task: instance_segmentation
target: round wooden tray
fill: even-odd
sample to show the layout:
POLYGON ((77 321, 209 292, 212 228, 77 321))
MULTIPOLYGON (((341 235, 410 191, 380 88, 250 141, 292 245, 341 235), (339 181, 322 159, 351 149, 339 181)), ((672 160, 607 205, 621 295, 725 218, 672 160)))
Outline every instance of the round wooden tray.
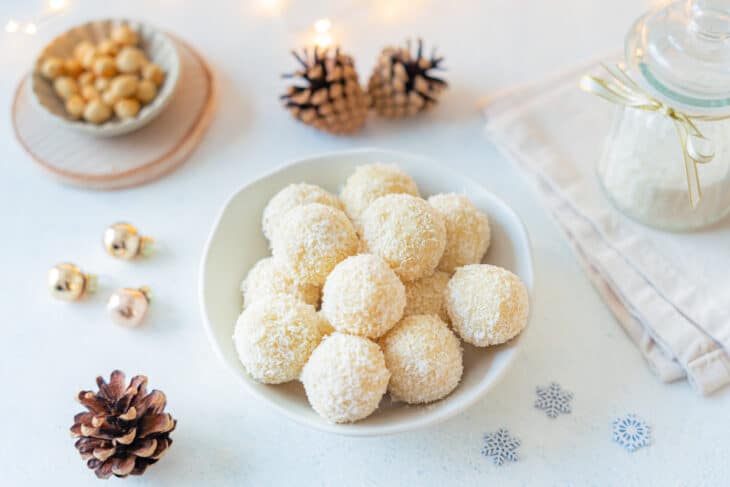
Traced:
POLYGON ((40 113, 32 103, 29 77, 24 78, 18 86, 12 108, 12 122, 18 141, 35 162, 48 174, 64 183, 89 189, 110 190, 145 184, 163 176, 182 164, 199 143, 211 119, 215 104, 215 86, 211 70, 201 56, 184 41, 174 38, 180 55, 181 73, 179 84, 168 107, 153 121, 142 129, 125 135, 108 138, 98 138, 66 128, 40 113))

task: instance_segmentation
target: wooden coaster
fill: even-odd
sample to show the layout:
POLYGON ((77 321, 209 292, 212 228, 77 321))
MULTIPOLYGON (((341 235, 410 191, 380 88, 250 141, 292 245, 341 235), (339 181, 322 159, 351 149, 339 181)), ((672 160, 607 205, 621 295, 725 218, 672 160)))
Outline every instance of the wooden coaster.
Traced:
POLYGON ((201 56, 191 46, 174 37, 180 55, 181 73, 178 86, 168 107, 151 123, 137 131, 121 136, 106 138, 93 137, 61 126, 40 112, 32 103, 29 77, 24 78, 17 89, 12 108, 12 120, 17 139, 33 160, 47 173, 63 183, 90 189, 109 190, 141 185, 152 181, 170 172, 183 163, 199 143, 211 119, 215 104, 215 87, 211 71, 201 56))

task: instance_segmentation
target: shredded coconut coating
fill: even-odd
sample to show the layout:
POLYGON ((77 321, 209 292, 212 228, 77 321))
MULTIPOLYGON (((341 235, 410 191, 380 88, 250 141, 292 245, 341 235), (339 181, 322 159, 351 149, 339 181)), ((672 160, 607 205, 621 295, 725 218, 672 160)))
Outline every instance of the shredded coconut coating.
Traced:
POLYGON ((342 204, 338 198, 320 187, 315 185, 303 183, 289 185, 277 193, 269 202, 263 211, 262 224, 264 235, 270 240, 272 239, 276 228, 282 219, 285 213, 298 206, 310 203, 318 203, 342 210, 343 208, 342 204))
POLYGON ((302 283, 296 280, 288 269, 272 257, 268 257, 258 261, 251 269, 241 284, 241 288, 245 307, 255 301, 268 299, 272 296, 283 295, 289 296, 297 300, 317 307, 319 305, 321 290, 320 286, 302 283))
POLYGON ((377 338, 384 334, 401 319, 406 302, 406 292, 403 284, 395 273, 382 258, 367 253, 349 257, 338 264, 326 280, 323 291, 322 311, 334 328, 341 332, 372 338, 377 338))
POLYGON ((500 267, 484 264, 473 264, 459 268, 448 283, 446 294, 446 305, 452 326, 465 342, 478 346, 496 345, 506 342, 521 332, 527 324, 529 306, 527 290, 521 280, 513 273, 500 267))
POLYGON ((379 341, 384 354, 387 368, 392 374, 388 387, 392 399, 412 404, 426 403, 438 400, 448 395, 457 387, 463 373, 462 348, 458 338, 441 319, 433 315, 414 315, 404 318, 379 341))
POLYGON ((255 381, 270 384, 277 384, 297 379, 312 352, 321 340, 325 332, 326 325, 313 307, 284 296, 276 296, 267 300, 254 302, 246 308, 237 320, 233 336, 234 344, 240 359, 247 371, 255 381))
POLYGON ((316 202, 296 207, 285 214, 276 230, 272 243, 272 251, 274 258, 285 264, 297 280, 306 283, 321 286, 334 267, 348 256, 356 254, 360 246, 357 234, 347 216, 340 210, 316 202))
POLYGON ((444 216, 447 236, 447 242, 444 254, 438 266, 439 270, 452 273, 459 267, 470 264, 480 263, 490 245, 490 228, 487 215, 481 211, 464 195, 452 193, 433 195, 427 201, 444 216))
POLYGON ((358 166, 355 171, 347 180, 340 195, 346 213, 351 219, 358 231, 360 227, 360 219, 362 214, 370 204, 380 197, 389 194, 404 193, 419 197, 419 192, 415 181, 405 173, 395 164, 376 163, 358 166))
POLYGON ((450 322, 445 306, 445 291, 450 278, 450 274, 437 270, 434 274, 417 280, 405 283, 406 301, 406 306, 404 312, 404 316, 417 315, 421 314, 438 316, 446 323, 450 322))
POLYGON ((368 251, 383 258, 404 281, 412 281, 433 274, 443 254, 446 244, 446 229, 442 215, 423 199, 405 194, 390 194, 382 197, 373 202, 362 215, 362 237, 368 251))
POLYGON ((376 410, 382 397, 386 391, 390 375, 386 367, 384 356, 378 345, 365 338, 336 332, 324 339, 314 351, 303 369, 301 377, 308 400, 317 413, 332 423, 342 423, 353 422, 367 417, 376 410))

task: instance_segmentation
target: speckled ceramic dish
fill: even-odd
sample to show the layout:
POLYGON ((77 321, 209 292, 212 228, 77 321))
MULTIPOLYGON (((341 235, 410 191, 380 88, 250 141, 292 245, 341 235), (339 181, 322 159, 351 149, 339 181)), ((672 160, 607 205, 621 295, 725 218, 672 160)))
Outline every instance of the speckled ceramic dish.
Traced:
POLYGON ((146 125, 162 112, 171 99, 180 75, 181 64, 175 44, 166 34, 144 23, 136 21, 120 19, 89 22, 73 28, 51 41, 37 58, 31 75, 32 99, 36 107, 44 114, 63 126, 95 136, 115 136, 131 132, 146 125), (68 58, 72 56, 73 49, 79 42, 86 40, 96 43, 109 36, 113 27, 120 24, 128 25, 138 32, 140 40, 140 47, 151 62, 158 64, 166 74, 165 80, 154 100, 143 107, 134 118, 124 120, 114 117, 102 124, 98 125, 81 120, 75 120, 66 113, 63 102, 53 90, 52 82, 42 77, 39 71, 42 60, 49 56, 68 58))
POLYGON ((297 161, 244 186, 228 200, 215 222, 202 258, 200 277, 200 295, 204 325, 214 349, 227 368, 239 378, 243 386, 258 400, 263 401, 294 420, 320 430, 348 435, 371 436, 404 432, 435 424, 461 412, 478 401, 496 384, 516 358, 520 343, 520 336, 500 346, 479 348, 464 344, 464 373, 460 384, 450 395, 439 401, 421 406, 393 403, 386 395, 377 411, 364 420, 351 424, 331 424, 319 416, 309 405, 301 383, 296 381, 281 385, 265 385, 252 380, 238 359, 232 338, 235 322, 242 309, 240 282, 255 262, 269 254, 268 244, 261 230, 261 212, 271 197, 288 184, 302 182, 317 184, 336 194, 357 165, 377 162, 395 162, 416 181, 423 196, 444 192, 460 192, 469 197, 476 206, 488 214, 491 228, 491 245, 484 262, 504 267, 516 273, 525 283, 533 305, 533 271, 530 243, 524 226, 514 211, 497 197, 469 178, 425 158, 394 152, 364 149, 329 154, 297 161))

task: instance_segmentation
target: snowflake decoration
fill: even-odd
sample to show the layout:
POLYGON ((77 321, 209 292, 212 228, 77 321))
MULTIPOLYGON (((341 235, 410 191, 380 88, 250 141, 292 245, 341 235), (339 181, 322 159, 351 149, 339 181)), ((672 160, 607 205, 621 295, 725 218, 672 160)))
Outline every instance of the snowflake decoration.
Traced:
POLYGON ((633 414, 629 414, 624 417, 614 420, 612 424, 613 440, 630 452, 633 452, 642 447, 648 446, 651 442, 651 427, 642 419, 633 414))
POLYGON ((484 435, 484 445, 481 451, 482 455, 492 458, 494 464, 499 466, 503 465, 506 461, 516 462, 518 459, 517 450, 520 446, 520 440, 510 435, 509 431, 501 427, 497 432, 484 435))
POLYGON ((554 419, 560 414, 567 414, 571 413, 571 406, 570 401, 574 398, 571 392, 563 390, 559 384, 553 382, 547 387, 537 387, 537 399, 535 402, 536 409, 544 410, 547 416, 554 419))

